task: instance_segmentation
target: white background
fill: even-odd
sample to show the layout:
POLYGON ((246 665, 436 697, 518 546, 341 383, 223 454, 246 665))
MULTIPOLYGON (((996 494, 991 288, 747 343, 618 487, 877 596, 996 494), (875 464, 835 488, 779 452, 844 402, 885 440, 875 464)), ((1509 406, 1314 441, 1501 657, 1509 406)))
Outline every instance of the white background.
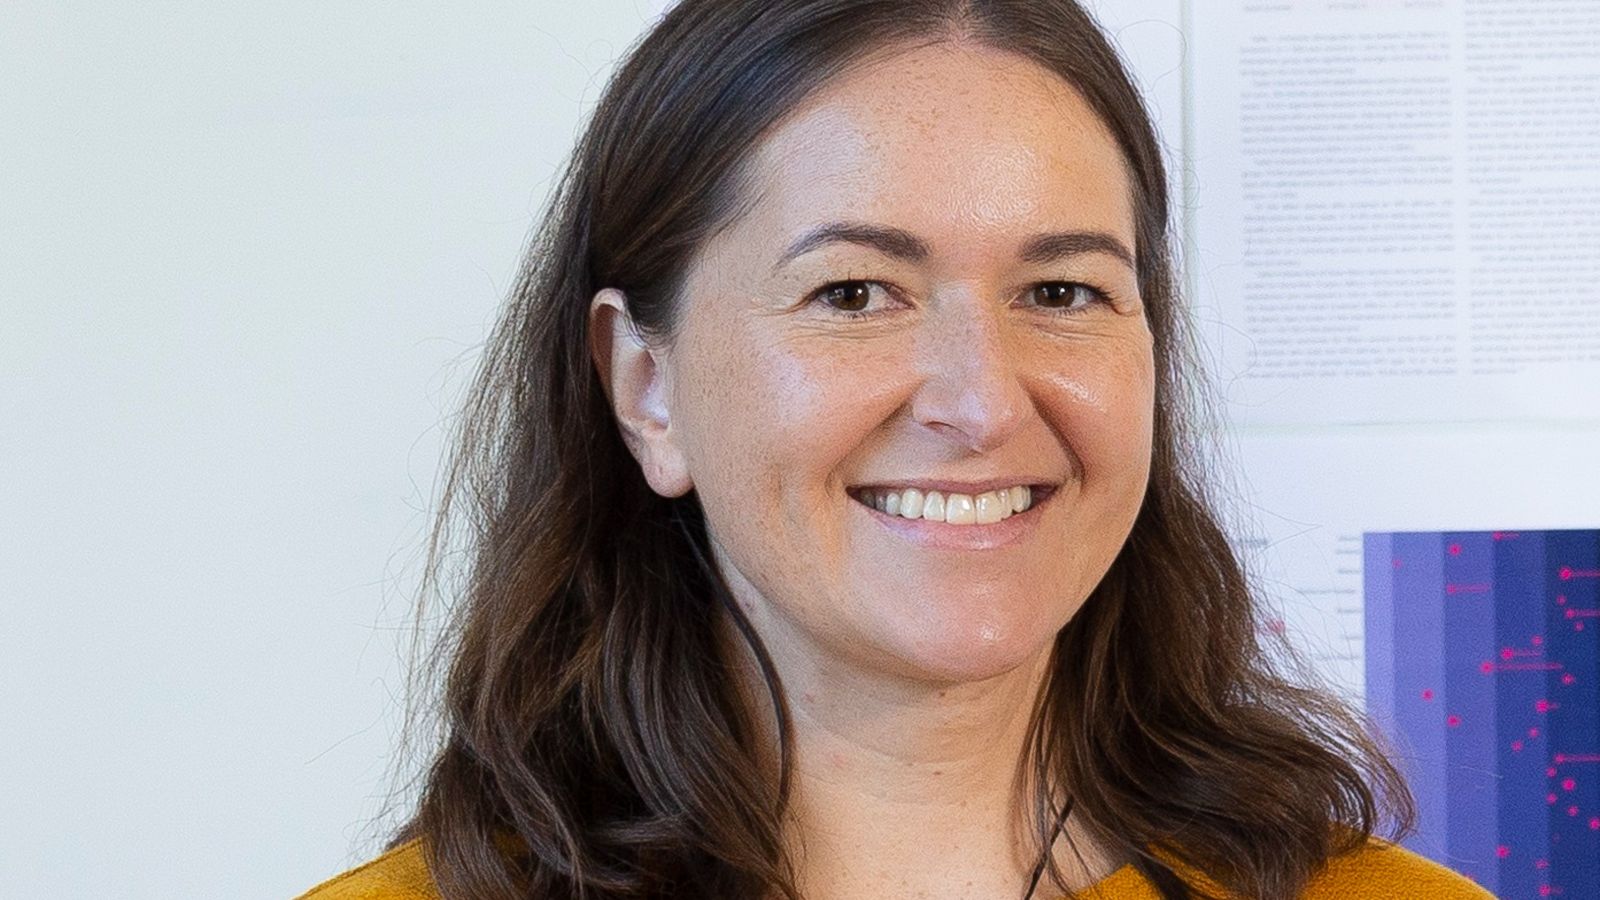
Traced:
POLYGON ((402 689, 395 627, 404 624, 444 426, 549 185, 614 60, 656 12, 646 0, 429 5, 367 3, 7 3, 0 5, 0 506, 0 878, 8 897, 289 897, 371 852, 402 689))

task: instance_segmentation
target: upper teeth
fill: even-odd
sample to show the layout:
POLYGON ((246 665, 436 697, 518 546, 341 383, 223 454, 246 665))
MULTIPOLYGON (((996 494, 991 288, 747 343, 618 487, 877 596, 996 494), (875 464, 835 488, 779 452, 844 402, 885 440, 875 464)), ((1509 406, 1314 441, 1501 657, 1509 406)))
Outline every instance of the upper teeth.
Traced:
POLYGON ((1023 485, 973 495, 909 488, 896 491, 870 488, 861 490, 859 495, 864 502, 882 512, 910 519, 922 519, 960 525, 975 524, 991 524, 1028 509, 1032 505, 1031 487, 1023 485))

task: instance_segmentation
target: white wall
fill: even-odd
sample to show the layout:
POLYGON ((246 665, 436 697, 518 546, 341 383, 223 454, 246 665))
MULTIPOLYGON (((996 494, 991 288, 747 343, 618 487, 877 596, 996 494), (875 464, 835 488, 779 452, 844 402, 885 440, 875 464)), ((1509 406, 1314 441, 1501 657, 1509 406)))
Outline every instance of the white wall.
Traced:
MULTIPOLYGON (((0 438, 0 723, 0 882, 15 897, 287 897, 371 854, 400 708, 399 650, 445 423, 555 172, 618 55, 659 12, 660 0, 419 6, 366 2, 64 4, 11 0, 0 9, 0 438)), ((1176 0, 1118 4, 1116 15, 1175 116, 1177 73, 1159 58, 1175 41, 1176 0)))
POLYGON ((0 701, 0 882, 13 897, 285 897, 365 853, 360 830, 380 793, 400 682, 392 631, 408 609, 403 578, 424 526, 443 420, 502 295, 549 180, 613 59, 655 13, 646 1, 415 7, 368 3, 17 4, 0 10, 0 315, 0 676, 8 687, 0 701))

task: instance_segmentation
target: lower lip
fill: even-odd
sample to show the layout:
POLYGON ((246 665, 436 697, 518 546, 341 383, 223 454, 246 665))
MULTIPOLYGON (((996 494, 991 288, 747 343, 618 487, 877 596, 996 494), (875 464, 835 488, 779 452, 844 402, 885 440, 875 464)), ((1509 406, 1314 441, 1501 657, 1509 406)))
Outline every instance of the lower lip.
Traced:
POLYGON ((1022 512, 1015 513, 999 522, 986 524, 956 525, 924 519, 910 519, 896 515, 892 516, 864 504, 852 497, 849 503, 868 514, 885 528, 908 542, 934 549, 967 550, 982 550, 995 549, 1019 542, 1034 531, 1040 519, 1040 512, 1060 491, 1056 488, 1022 512))

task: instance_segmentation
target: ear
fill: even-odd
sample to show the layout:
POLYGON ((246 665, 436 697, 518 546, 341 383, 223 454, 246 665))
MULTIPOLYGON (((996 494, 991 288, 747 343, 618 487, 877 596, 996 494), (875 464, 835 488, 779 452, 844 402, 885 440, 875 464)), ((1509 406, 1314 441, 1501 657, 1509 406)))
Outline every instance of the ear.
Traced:
POLYGON ((624 294, 612 287, 600 290, 592 300, 589 315, 590 352, 606 394, 614 412, 625 444, 638 462, 651 489, 666 498, 686 494, 693 486, 683 452, 672 433, 669 403, 671 367, 667 352, 651 347, 633 322, 624 294))

